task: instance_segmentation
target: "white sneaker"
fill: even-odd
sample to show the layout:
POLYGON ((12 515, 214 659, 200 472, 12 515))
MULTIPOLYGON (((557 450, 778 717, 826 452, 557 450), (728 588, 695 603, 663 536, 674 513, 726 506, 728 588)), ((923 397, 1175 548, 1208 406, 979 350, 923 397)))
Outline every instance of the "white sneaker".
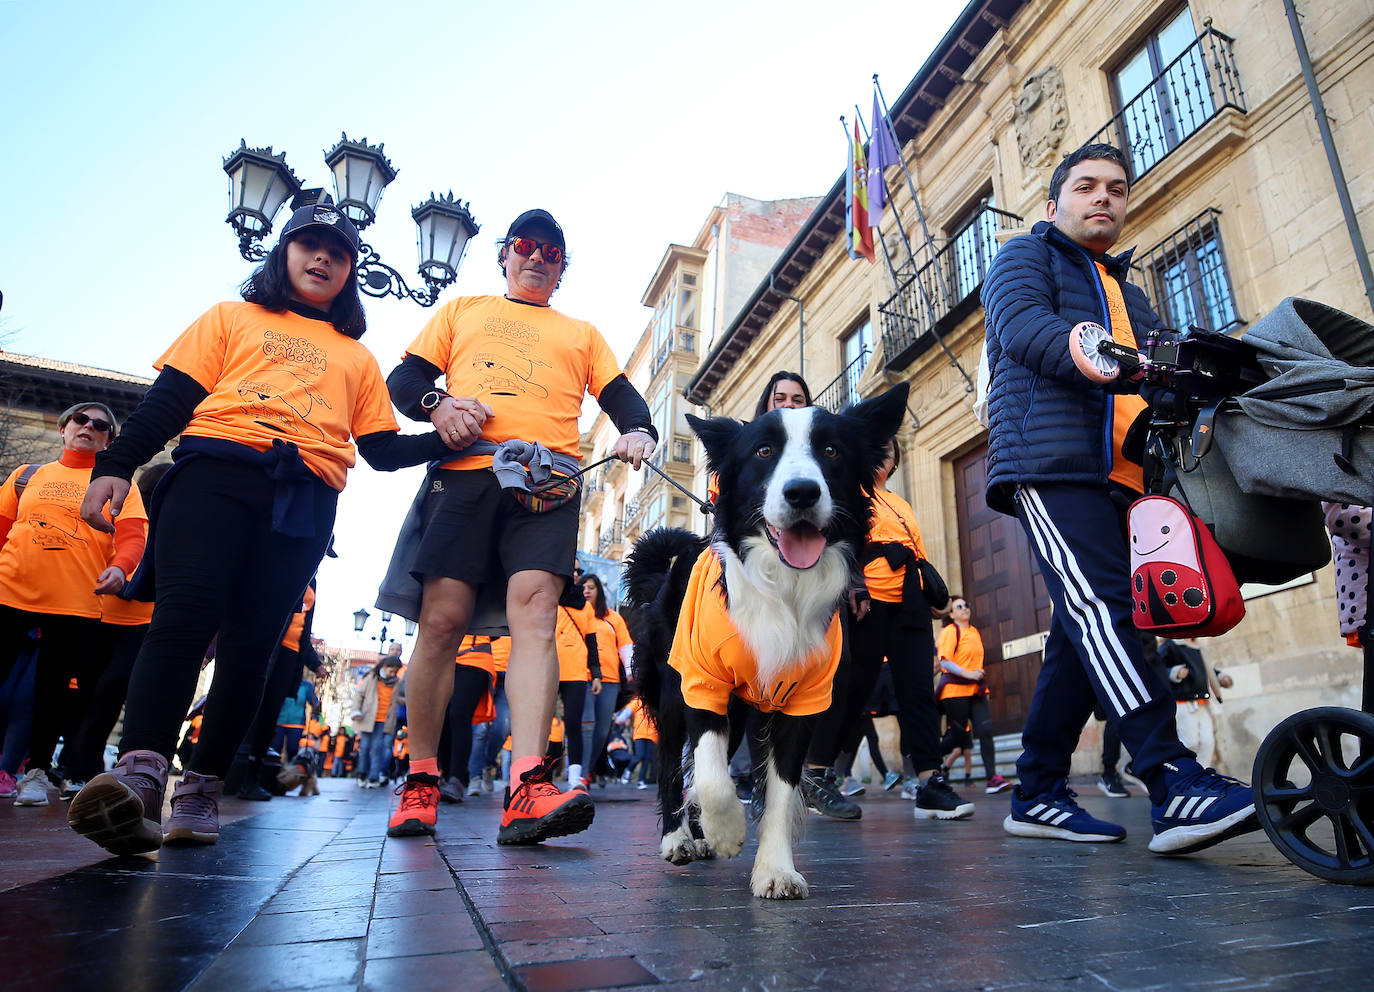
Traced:
POLYGON ((474 779, 469 784, 465 793, 469 796, 476 796, 482 794, 482 785, 480 779, 474 779))
POLYGON ((911 777, 903 780, 901 792, 900 794, 902 799, 914 801, 917 798, 919 790, 919 782, 917 778, 911 777))
POLYGON ((12 805, 28 807, 49 805, 48 793, 50 788, 50 783, 45 770, 34 768, 19 779, 17 793, 12 805))

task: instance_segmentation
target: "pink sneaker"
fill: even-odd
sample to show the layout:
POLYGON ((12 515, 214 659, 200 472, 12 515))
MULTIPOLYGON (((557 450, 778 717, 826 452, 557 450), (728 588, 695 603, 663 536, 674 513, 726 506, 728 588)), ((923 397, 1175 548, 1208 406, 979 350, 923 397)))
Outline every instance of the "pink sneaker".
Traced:
POLYGON ((87 837, 114 854, 123 855, 150 852, 158 849, 163 841, 161 815, 168 768, 167 760, 155 751, 133 750, 122 755, 111 771, 96 776, 73 798, 67 812, 68 824, 78 833, 87 837))
POLYGON ((999 774, 994 774, 987 782, 985 792, 990 795, 999 793, 1012 787, 1012 783, 999 774))
POLYGON ((216 843, 219 835, 218 800, 222 792, 222 782, 218 777, 204 775, 188 770, 173 792, 169 817, 164 830, 163 843, 169 845, 207 845, 216 843))
POLYGON ((11 799, 15 797, 17 793, 17 780, 8 772, 0 770, 0 799, 11 799))

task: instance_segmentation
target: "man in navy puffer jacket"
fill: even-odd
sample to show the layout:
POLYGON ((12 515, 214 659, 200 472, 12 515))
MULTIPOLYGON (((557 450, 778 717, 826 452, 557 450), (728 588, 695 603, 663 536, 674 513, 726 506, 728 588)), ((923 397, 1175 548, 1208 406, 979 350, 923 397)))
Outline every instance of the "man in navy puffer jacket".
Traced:
POLYGON ((1075 365, 1069 349, 1070 331, 1084 322, 1109 330, 1116 341, 1135 348, 1136 337, 1161 325, 1142 291, 1128 282, 1130 255, 1108 256, 1124 225, 1129 185, 1123 153, 1110 145, 1092 144, 1067 155, 1052 175, 1045 221, 1003 246, 992 263, 983 287, 990 379, 987 503, 990 507, 1019 517, 1029 536, 1055 611, 1024 733, 1016 790, 1003 828, 1013 835, 1080 841, 1116 842, 1126 837, 1123 827, 1094 818, 1078 806, 1067 784, 1071 755, 1098 700, 1133 757, 1134 771, 1151 793, 1153 837, 1149 847, 1158 854, 1187 854, 1257 827, 1250 789, 1203 767, 1177 737, 1172 697, 1155 672, 1143 662, 1132 616, 1129 549, 1123 510, 1143 488, 1140 467, 1121 456, 1126 427, 1145 406, 1139 397, 1090 381, 1075 365))

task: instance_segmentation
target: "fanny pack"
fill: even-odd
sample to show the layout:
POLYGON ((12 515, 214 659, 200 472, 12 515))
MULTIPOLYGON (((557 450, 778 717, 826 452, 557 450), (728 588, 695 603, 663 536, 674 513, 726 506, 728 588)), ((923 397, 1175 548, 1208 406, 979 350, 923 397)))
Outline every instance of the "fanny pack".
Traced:
POLYGON ((580 475, 564 475, 553 471, 546 482, 532 485, 529 489, 508 488, 507 490, 522 507, 533 513, 544 513, 558 508, 579 496, 582 486, 580 475))

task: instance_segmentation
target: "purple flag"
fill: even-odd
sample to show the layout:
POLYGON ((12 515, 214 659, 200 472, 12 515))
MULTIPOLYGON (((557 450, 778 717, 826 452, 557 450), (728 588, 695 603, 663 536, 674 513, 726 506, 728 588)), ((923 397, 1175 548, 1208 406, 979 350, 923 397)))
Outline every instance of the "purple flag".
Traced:
POLYGON ((878 226, 889 201, 883 176, 885 168, 899 163, 900 157, 894 142, 889 124, 881 109, 878 93, 875 87, 871 120, 873 129, 870 138, 870 150, 868 166, 868 191, 869 221, 874 227, 878 226))

